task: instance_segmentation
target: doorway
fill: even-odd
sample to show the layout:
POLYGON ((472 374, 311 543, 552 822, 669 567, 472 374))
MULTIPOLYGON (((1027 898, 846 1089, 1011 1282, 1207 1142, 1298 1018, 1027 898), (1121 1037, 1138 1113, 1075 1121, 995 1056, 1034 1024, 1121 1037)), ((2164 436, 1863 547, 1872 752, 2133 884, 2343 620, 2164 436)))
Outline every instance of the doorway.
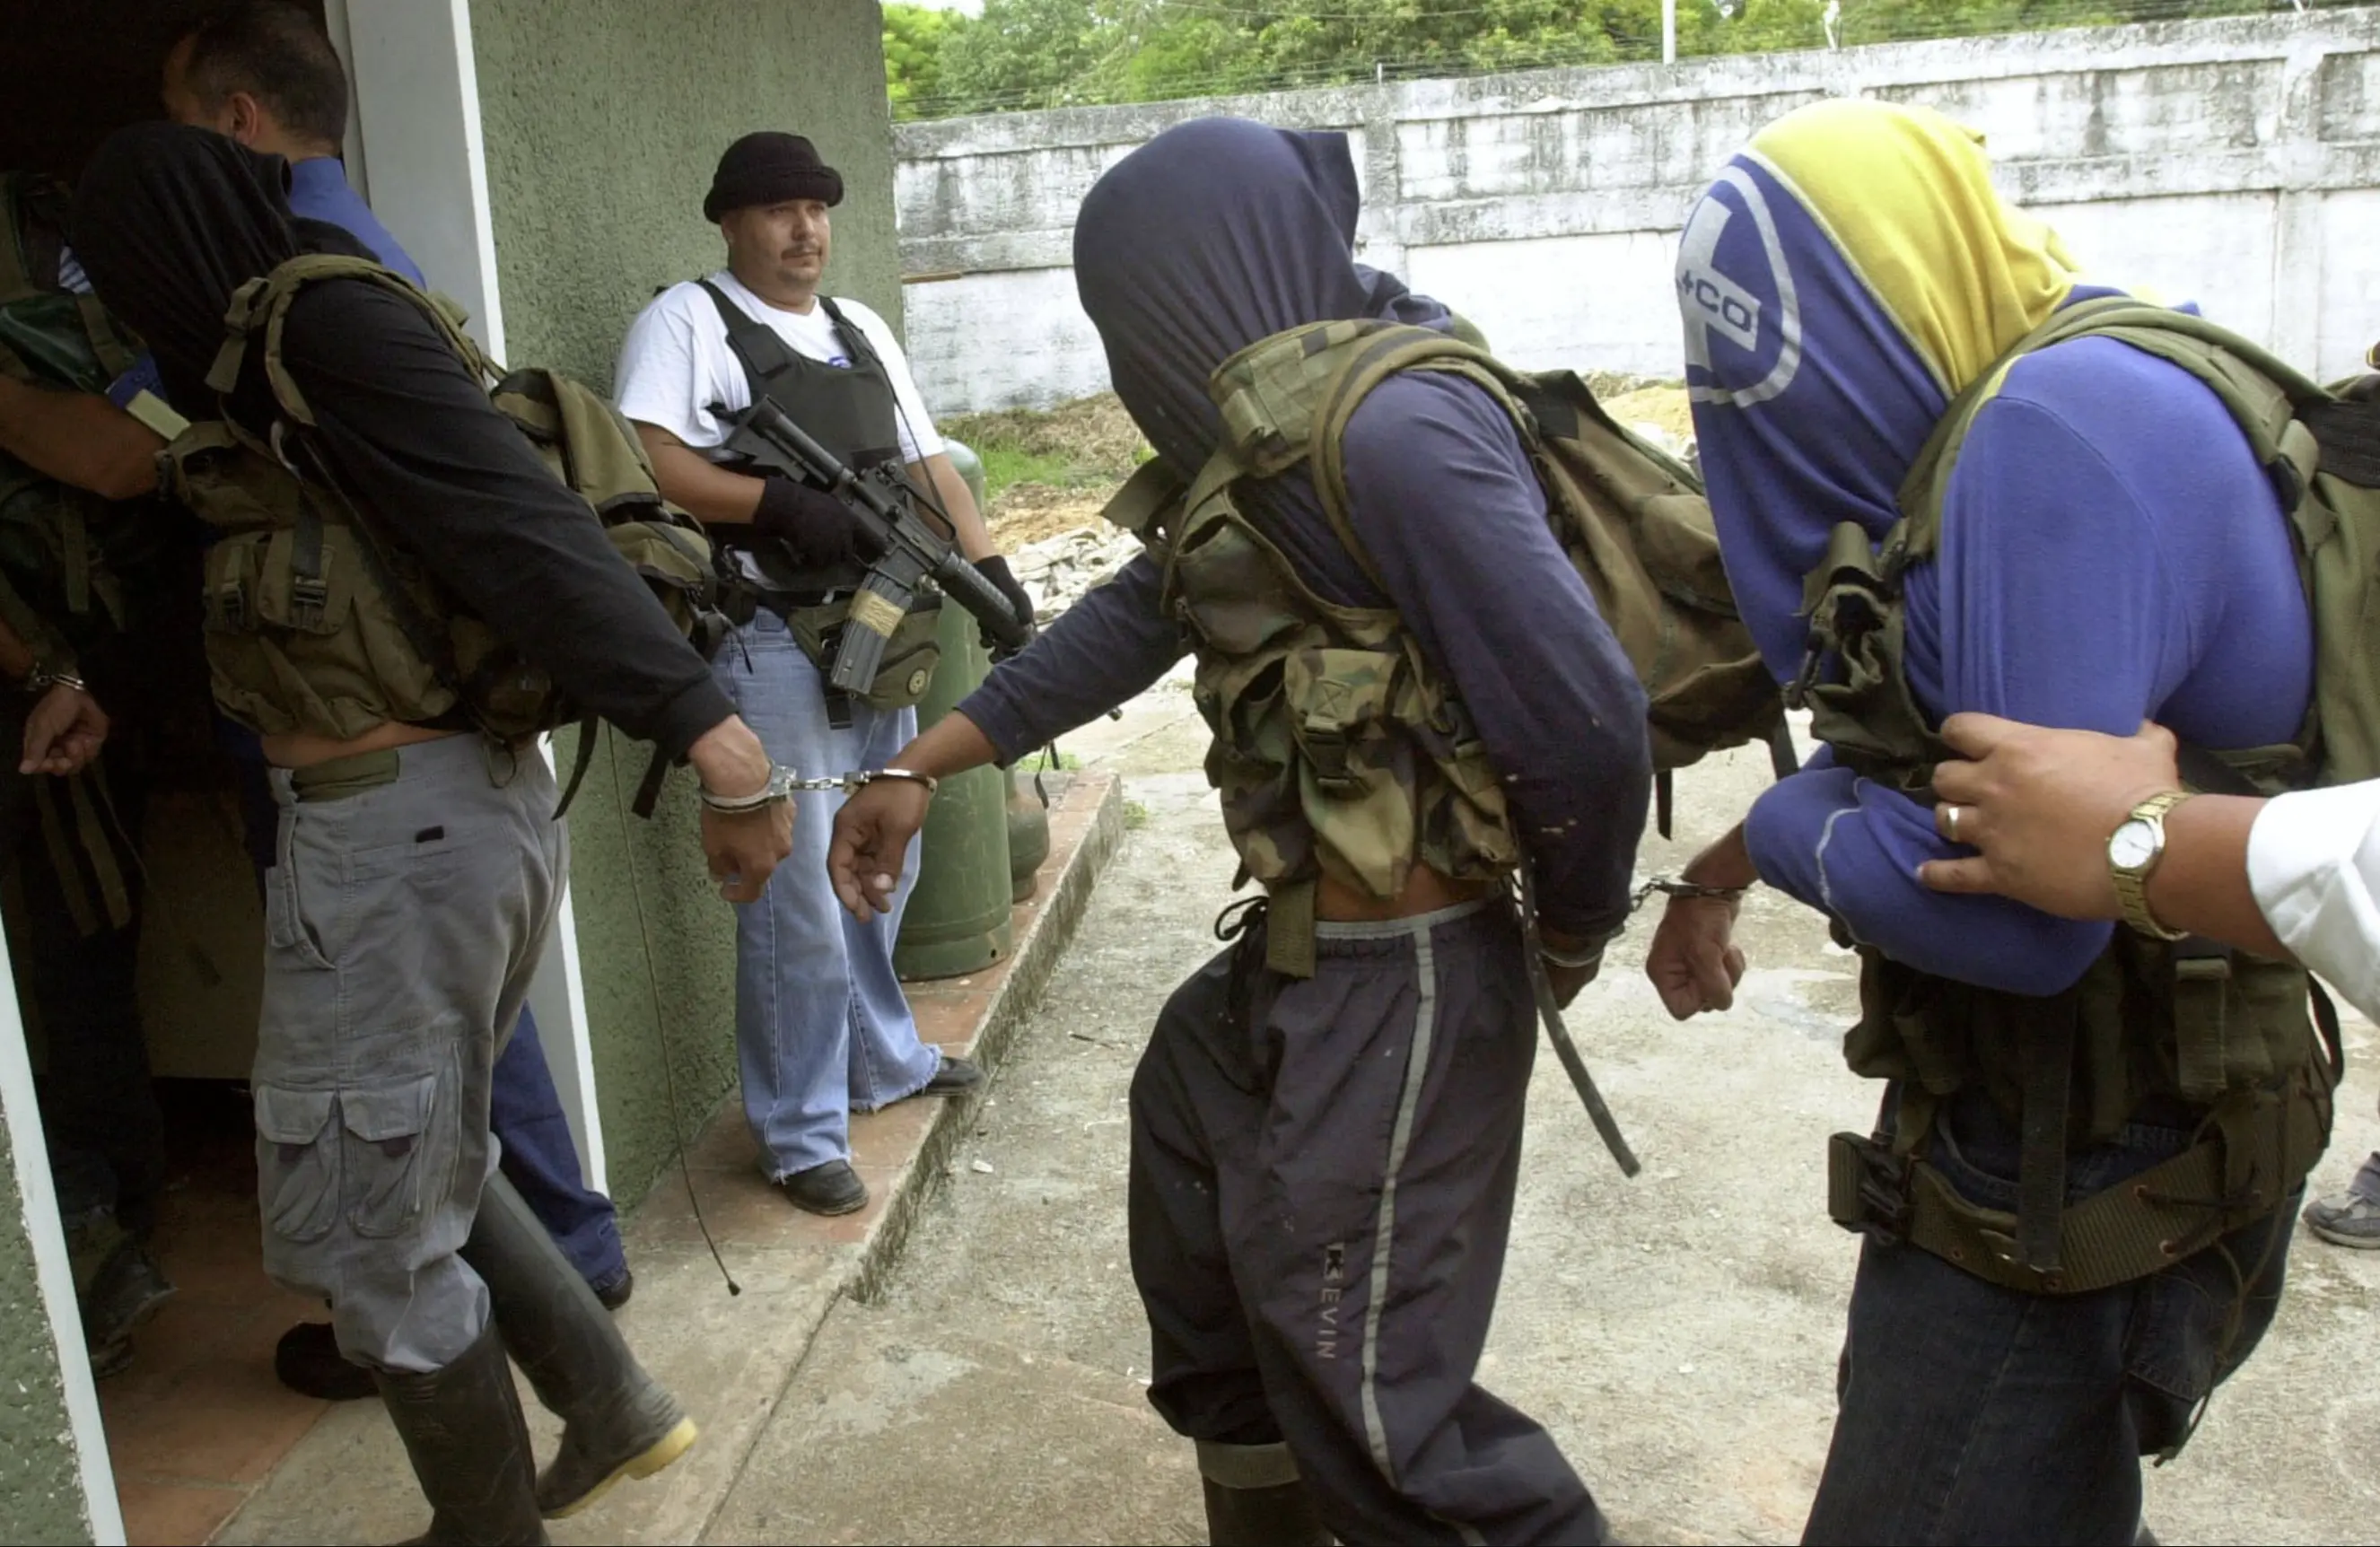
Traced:
MULTIPOLYGON (((205 1541, 218 1532, 327 1408, 282 1386, 273 1372, 275 1342, 299 1320, 326 1321, 325 1311, 273 1287, 261 1271, 251 1117, 246 1087, 261 985, 262 923, 232 757, 207 744, 180 750, 151 795, 137 843, 148 897, 137 974, 140 1015, 166 1132, 166 1176, 152 1247, 176 1292, 133 1337, 130 1364, 93 1383, 88 1366, 67 1372, 69 1403, 93 1525, 101 1541, 205 1541)), ((483 342, 501 349, 501 322, 465 0, 300 0, 325 26, 348 66, 354 103, 347 143, 350 176, 441 288, 474 312, 483 342)), ((72 176, 109 132, 157 115, 158 73, 169 44, 201 8, 200 0, 0 0, 0 89, 16 109, 0 123, 0 168, 72 176)), ((590 1185, 607 1182, 568 904, 531 1001, 590 1185)), ((34 1105, 0 1056, 0 1094, 20 1157, 43 1152, 34 1105)), ((33 1231, 47 1299, 66 1272, 65 1233, 54 1215, 33 1231)), ((16 976, 26 1031, 16 1066, 43 1066, 42 1013, 22 971, 16 976)), ((70 1294, 59 1335, 62 1363, 81 1363, 70 1294)), ((11 956, 22 950, 22 898, 5 904, 11 956)), ((204 718, 203 683, 183 691, 204 718)))

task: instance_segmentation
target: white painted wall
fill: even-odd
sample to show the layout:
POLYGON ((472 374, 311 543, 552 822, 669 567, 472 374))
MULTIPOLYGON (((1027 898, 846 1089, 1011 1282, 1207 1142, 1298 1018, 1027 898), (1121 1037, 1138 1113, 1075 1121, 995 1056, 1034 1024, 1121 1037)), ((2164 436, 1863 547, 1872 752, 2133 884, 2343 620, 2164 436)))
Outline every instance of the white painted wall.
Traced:
POLYGON ((1862 94, 1935 105, 1985 132, 2009 194, 2051 219, 2095 277, 2201 303, 2211 315, 2332 376, 2355 369, 2380 331, 2380 10, 2336 10, 1650 66, 1554 71, 1194 103, 1063 111, 900 125, 898 193, 905 272, 936 277, 907 288, 910 354, 927 397, 942 413, 1051 403, 1105 384, 1097 338, 1075 303, 1069 265, 1074 210, 1101 170, 1168 125, 1211 113, 1231 112, 1290 127, 1348 130, 1367 189, 1361 254, 1471 316, 1514 364, 1674 376, 1681 370, 1670 262, 1685 212, 1708 179, 1767 120, 1822 95, 1862 94))

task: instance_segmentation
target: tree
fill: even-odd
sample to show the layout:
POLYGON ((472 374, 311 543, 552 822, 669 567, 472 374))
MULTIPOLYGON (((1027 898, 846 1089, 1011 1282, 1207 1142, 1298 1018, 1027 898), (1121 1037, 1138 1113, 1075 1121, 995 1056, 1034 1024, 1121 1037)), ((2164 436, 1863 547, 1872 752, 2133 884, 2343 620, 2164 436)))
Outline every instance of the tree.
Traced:
POLYGON ((970 112, 1063 105, 1099 99, 1088 92, 1091 79, 1112 48, 1112 22, 1097 0, 986 0, 981 16, 952 25, 941 52, 941 86, 951 111, 970 112))
POLYGON ((941 54, 952 29, 953 14, 895 0, 884 4, 882 36, 889 97, 895 115, 905 115, 920 100, 929 102, 941 96, 941 54))
MULTIPOLYGON (((887 56, 897 111, 951 113, 1189 97, 1407 77, 1659 58, 1662 0, 989 0, 977 19, 930 12, 933 29, 905 17, 900 62, 895 63, 895 15, 915 9, 896 1, 886 7, 887 56)), ((2190 15, 2274 9, 2289 0, 1841 0, 1835 30, 1841 45, 2190 15)), ((1678 51, 1682 56, 1827 47, 1828 0, 1677 0, 1678 51)))

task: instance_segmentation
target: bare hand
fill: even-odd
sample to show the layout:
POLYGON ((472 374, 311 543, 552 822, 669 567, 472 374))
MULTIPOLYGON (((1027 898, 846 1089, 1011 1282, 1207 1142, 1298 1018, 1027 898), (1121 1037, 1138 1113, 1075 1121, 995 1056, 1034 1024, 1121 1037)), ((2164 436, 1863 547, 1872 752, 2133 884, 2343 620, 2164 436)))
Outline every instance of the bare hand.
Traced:
POLYGON ((923 825, 931 798, 925 787, 908 780, 885 780, 868 785, 847 799, 835 816, 827 865, 835 893, 846 910, 862 922, 891 911, 910 841, 923 825))
POLYGON ((2147 722, 2131 737, 2035 727, 1985 715, 1961 713, 1944 723, 1942 737, 1968 761, 1945 761, 1936 768, 1937 830, 1950 840, 1976 848, 1976 856, 1926 863, 1918 873, 1924 884, 1940 892, 2000 894, 2062 917, 2091 920, 2121 917, 2109 874, 2107 840, 2138 804, 2153 795, 2180 787, 2173 734, 2147 722))
MULTIPOLYGON (((791 803, 781 803, 747 813, 730 816, 705 808, 701 816, 701 839, 709 871, 729 902, 747 903, 759 900, 775 868, 790 852, 795 814, 791 803)), ((773 765, 757 737, 740 719, 729 719, 709 731, 689 749, 687 755, 705 789, 722 796, 748 796, 767 787, 773 765)))
POLYGON ((109 732, 110 719, 94 697, 86 691, 60 682, 48 689, 29 715, 24 734, 20 773, 67 776, 80 771, 98 755, 109 732))
POLYGON ((719 885, 722 898, 733 903, 749 903, 760 898, 773 871, 791 851, 795 810, 791 802, 782 802, 751 813, 731 816, 704 809, 701 817, 702 841, 710 874, 719 885))
POLYGON ((1648 950, 1645 970, 1670 1014, 1681 1021, 1706 1011, 1721 1011, 1731 1009, 1734 990, 1747 970, 1743 952, 1732 943, 1732 930, 1740 907, 1739 899, 1670 897, 1648 950))

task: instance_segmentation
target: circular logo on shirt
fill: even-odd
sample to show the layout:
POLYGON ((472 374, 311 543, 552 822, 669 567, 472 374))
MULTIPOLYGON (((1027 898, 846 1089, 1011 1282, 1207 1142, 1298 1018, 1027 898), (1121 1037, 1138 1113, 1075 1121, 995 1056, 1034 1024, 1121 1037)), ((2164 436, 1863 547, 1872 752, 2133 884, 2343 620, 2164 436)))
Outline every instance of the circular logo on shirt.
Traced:
POLYGON ((1764 190, 1741 164, 1729 166, 1695 207, 1681 238, 1676 282, 1684 331, 1690 395, 1696 402, 1748 406, 1779 395, 1791 382, 1801 363, 1801 326, 1795 286, 1764 190))

